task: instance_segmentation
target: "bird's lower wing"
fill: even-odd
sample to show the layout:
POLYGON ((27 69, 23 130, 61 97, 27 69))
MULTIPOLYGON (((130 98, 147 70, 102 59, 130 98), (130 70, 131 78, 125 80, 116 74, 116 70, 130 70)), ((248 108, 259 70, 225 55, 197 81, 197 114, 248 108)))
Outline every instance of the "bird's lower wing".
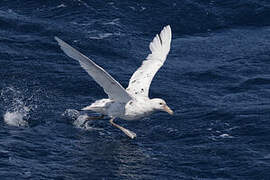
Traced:
POLYGON ((164 27, 160 34, 157 34, 149 46, 151 52, 143 62, 141 66, 138 69, 132 76, 129 82, 129 87, 128 85, 127 91, 131 94, 135 96, 143 96, 148 97, 149 90, 151 82, 157 71, 158 71, 165 61, 168 53, 169 54, 172 35, 171 34, 171 29, 169 25, 165 27, 164 27))
POLYGON ((102 68, 96 64, 90 59, 72 47, 62 40, 57 37, 55 37, 55 39, 58 43, 63 51, 70 57, 78 61, 83 69, 103 88, 106 94, 108 94, 109 98, 118 101, 123 102, 127 102, 132 99, 131 98, 130 96, 124 88, 109 74, 102 68))

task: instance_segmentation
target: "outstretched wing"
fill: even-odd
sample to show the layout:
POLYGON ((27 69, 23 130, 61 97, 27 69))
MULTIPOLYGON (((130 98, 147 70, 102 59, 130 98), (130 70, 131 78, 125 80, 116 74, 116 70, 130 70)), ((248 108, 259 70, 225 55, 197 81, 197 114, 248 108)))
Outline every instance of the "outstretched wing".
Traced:
POLYGON ((172 35, 171 34, 171 29, 169 25, 165 27, 164 27, 160 34, 159 35, 157 34, 149 46, 151 52, 143 62, 141 66, 138 69, 132 76, 129 82, 129 87, 128 85, 127 91, 131 94, 135 96, 141 96, 148 97, 149 90, 151 82, 153 78, 157 71, 158 71, 165 61, 168 53, 169 54, 172 35))
POLYGON ((55 39, 58 43, 63 51, 70 57, 78 61, 83 69, 103 88, 106 94, 108 94, 109 98, 117 101, 124 102, 131 100, 131 97, 123 87, 110 75, 102 68, 96 64, 91 60, 87 57, 57 37, 55 37, 55 39))

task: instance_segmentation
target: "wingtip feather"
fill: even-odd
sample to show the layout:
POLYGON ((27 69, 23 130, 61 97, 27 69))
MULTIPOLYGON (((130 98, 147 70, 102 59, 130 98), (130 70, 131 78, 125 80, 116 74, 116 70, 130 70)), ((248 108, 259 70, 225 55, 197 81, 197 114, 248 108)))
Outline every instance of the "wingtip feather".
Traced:
POLYGON ((162 30, 158 36, 158 33, 150 44, 149 47, 152 53, 151 55, 157 58, 165 59, 170 50, 171 38, 171 29, 170 25, 166 25, 162 30))
POLYGON ((54 36, 54 38, 59 44, 62 40, 56 36, 54 36))

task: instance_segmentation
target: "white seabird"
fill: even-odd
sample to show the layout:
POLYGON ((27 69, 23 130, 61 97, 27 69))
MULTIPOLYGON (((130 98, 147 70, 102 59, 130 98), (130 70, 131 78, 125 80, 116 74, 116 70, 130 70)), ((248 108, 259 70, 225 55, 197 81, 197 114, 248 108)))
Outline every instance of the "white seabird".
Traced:
POLYGON ((136 72, 132 76, 126 89, 102 68, 96 64, 90 59, 57 37, 54 38, 58 43, 63 51, 70 57, 78 61, 83 69, 103 88, 108 97, 107 99, 101 99, 82 109, 83 110, 90 110, 102 114, 102 116, 106 115, 110 117, 110 123, 121 130, 132 139, 136 137, 135 133, 113 122, 115 118, 119 118, 129 120, 138 119, 149 115, 155 111, 165 111, 172 115, 173 111, 169 108, 164 100, 159 98, 149 99, 148 95, 151 82, 154 76, 166 60, 168 52, 169 54, 172 35, 170 25, 164 27, 160 34, 157 34, 149 46, 151 52, 143 62, 136 72))

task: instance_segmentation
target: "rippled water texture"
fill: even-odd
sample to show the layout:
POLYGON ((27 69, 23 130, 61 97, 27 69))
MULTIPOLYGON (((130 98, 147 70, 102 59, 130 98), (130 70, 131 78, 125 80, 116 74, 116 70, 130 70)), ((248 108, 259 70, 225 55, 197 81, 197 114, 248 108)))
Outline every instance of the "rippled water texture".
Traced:
POLYGON ((84 0, 60 1, 4 1, 0 2, 0 161, 0 179, 38 179, 198 179, 269 179, 270 173, 270 107, 270 2, 261 0, 218 1, 214 0, 152 1, 88 1, 84 0), (167 24, 171 25, 173 36, 171 50, 166 62, 154 78, 150 91, 150 97, 162 97, 175 112, 174 116, 159 112, 140 120, 128 122, 120 119, 115 121, 138 134, 135 140, 128 139, 123 133, 110 125, 108 116, 103 120, 88 120, 88 116, 98 116, 98 114, 79 110, 94 101, 107 96, 103 91, 74 60, 67 57, 60 49, 55 41, 54 36, 61 38, 88 56, 105 69, 126 88, 132 74, 140 65, 149 52, 148 46, 153 37, 167 24))

